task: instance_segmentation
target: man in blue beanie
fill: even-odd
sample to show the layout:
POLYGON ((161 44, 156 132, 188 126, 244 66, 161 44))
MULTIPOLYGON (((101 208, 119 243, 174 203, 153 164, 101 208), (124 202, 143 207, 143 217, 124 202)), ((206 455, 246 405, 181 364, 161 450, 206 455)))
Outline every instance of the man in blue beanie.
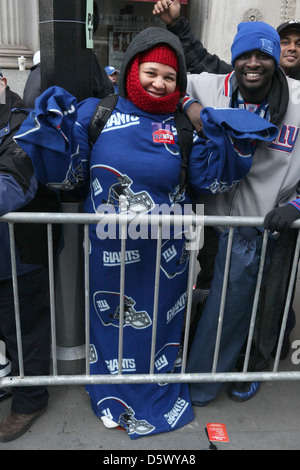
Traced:
POLYGON ((280 56, 280 38, 277 32, 270 26, 261 22, 239 23, 237 35, 235 37, 231 48, 232 56, 231 63, 235 70, 235 75, 238 82, 240 93, 246 102, 262 104, 271 89, 274 72, 278 68, 280 56))
MULTIPOLYGON (((180 6, 178 1, 161 0, 155 4, 153 13, 167 23, 169 30, 178 35, 184 45, 189 76, 189 95, 204 106, 219 106, 244 107, 275 123, 280 128, 279 137, 267 148, 257 150, 254 164, 250 173, 239 186, 227 195, 204 201, 206 215, 236 215, 265 217, 265 228, 281 233, 277 240, 263 296, 260 300, 256 317, 261 324, 257 327, 253 350, 258 356, 251 355, 250 370, 255 371, 267 370, 271 356, 278 340, 278 327, 284 307, 295 243, 294 231, 288 227, 299 217, 299 201, 295 199, 297 195, 296 188, 299 178, 298 169, 293 182, 292 166, 300 165, 299 140, 300 115, 299 106, 299 82, 287 78, 290 71, 286 67, 282 70, 281 65, 284 48, 281 42, 285 33, 291 30, 300 34, 299 22, 289 22, 275 29, 265 23, 259 22, 240 23, 232 45, 232 64, 227 64, 216 56, 209 54, 191 34, 190 26, 185 18, 179 17, 180 6), (200 73, 210 71, 220 75, 200 73)), ((205 244, 198 257, 201 268, 197 281, 197 288, 209 289, 214 270, 214 260, 218 247, 218 240, 211 227, 206 227, 205 244)), ((259 382, 234 384, 230 393, 231 398, 243 401, 253 397, 259 389, 259 382)), ((206 392, 206 384, 191 384, 192 399, 196 405, 210 401, 206 392)), ((198 131, 199 121, 194 123, 193 116, 199 116, 199 104, 187 99, 188 114, 198 131)), ((295 67, 297 50, 300 46, 294 33, 292 45, 287 46, 290 61, 295 67)), ((198 370, 197 361, 190 358, 190 365, 194 371, 198 370)), ((198 357, 202 351, 199 344, 198 357)), ((293 328, 293 322, 288 331, 293 328)))
MULTIPOLYGON (((240 24, 231 49, 233 71, 227 75, 197 74, 188 76, 188 93, 203 106, 245 108, 278 126, 280 134, 270 146, 257 148, 253 165, 250 172, 241 183, 227 194, 214 197, 204 197, 205 215, 256 216, 265 218, 264 227, 272 232, 279 232, 264 290, 264 294, 260 299, 257 316, 257 326, 254 338, 250 367, 252 371, 268 370, 271 355, 278 339, 278 327, 285 301, 294 249, 294 231, 290 228, 293 222, 300 217, 300 200, 296 198, 300 172, 300 114, 299 101, 296 97, 300 91, 300 83, 288 78, 279 66, 281 50, 279 36, 275 29, 263 22, 246 22, 240 24)), ((216 396, 218 389, 215 384, 191 384, 192 401, 199 405, 208 402, 216 396)), ((241 401, 251 398, 258 392, 259 382, 233 384, 230 393, 231 398, 241 401)), ((200 344, 196 353, 192 346, 188 367, 190 372, 199 370, 200 344)), ((199 256, 201 268, 203 259, 211 256, 211 252, 207 254, 205 245, 199 256)), ((200 272, 200 282, 208 274, 204 272, 200 272)), ((193 343, 197 343, 196 335, 193 343)), ((233 335, 230 341, 235 341, 233 335)))

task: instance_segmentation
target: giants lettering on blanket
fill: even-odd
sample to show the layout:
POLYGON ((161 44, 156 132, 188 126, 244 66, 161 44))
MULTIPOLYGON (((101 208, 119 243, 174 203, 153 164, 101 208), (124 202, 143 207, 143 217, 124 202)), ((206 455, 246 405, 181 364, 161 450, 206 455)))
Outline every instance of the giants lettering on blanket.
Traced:
MULTIPOLYGON (((135 360, 134 358, 128 358, 130 359, 123 358, 122 361, 122 372, 131 372, 136 371, 136 367, 135 360)), ((118 372, 118 367, 119 363, 118 359, 111 359, 105 361, 108 368, 111 374, 117 374, 118 372)))
MULTIPOLYGON (((112 252, 104 251, 103 254, 103 265, 106 266, 119 266, 121 263, 121 252, 112 252)), ((130 251, 126 251, 125 256, 125 264, 135 263, 140 262, 140 254, 138 250, 132 250, 130 251)))
POLYGON ((292 126, 283 125, 282 129, 277 138, 273 141, 269 147, 271 149, 273 149, 289 153, 291 153, 294 149, 299 133, 299 128, 292 126))
POLYGON ((109 118, 102 132, 107 132, 112 130, 116 130, 121 128, 125 128, 134 125, 139 125, 140 121, 139 117, 128 115, 130 114, 122 114, 118 112, 115 113, 109 118))
POLYGON ((185 308, 186 302, 186 293, 185 293, 181 295, 181 296, 176 302, 174 306, 167 312, 167 323, 168 323, 173 319, 175 315, 185 308))
POLYGON ((172 427, 174 427, 186 409, 189 405, 190 404, 183 399, 179 397, 171 411, 164 415, 164 416, 168 423, 172 427))

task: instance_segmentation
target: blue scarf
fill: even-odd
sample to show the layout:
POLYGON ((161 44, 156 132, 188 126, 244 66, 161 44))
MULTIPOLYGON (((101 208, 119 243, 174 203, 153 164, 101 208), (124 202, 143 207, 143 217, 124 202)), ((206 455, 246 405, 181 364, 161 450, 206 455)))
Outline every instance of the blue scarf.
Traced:
POLYGON ((239 90, 233 102, 233 106, 234 108, 245 109, 249 110, 249 111, 254 113, 267 120, 268 121, 270 121, 270 116, 268 98, 264 98, 266 99, 260 104, 246 103, 243 98, 239 90))

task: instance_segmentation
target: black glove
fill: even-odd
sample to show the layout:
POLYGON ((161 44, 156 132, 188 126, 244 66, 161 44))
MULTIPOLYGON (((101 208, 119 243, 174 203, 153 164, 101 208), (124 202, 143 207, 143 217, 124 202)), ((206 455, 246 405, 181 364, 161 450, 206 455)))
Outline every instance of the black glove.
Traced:
POLYGON ((287 204, 287 205, 280 207, 275 208, 267 214, 264 220, 264 228, 270 230, 270 232, 277 232, 282 233, 287 231, 291 227, 292 223, 300 217, 300 211, 295 207, 291 204, 287 204))

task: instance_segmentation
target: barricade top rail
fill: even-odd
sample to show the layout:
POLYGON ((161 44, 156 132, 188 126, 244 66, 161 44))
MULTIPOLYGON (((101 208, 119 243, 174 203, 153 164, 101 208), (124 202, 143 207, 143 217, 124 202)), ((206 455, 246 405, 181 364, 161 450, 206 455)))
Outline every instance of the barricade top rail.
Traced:
MULTIPOLYGON (((183 223, 187 225, 200 226, 242 226, 263 227, 264 217, 228 216, 210 216, 196 215, 148 214, 104 214, 98 213, 94 214, 90 213, 49 213, 43 212, 39 213, 33 212, 10 212, 0 217, 0 222, 13 223, 35 223, 60 224, 64 223, 77 224, 93 224, 101 222, 108 224, 116 223, 119 224, 124 224, 132 222, 139 223, 146 226, 150 223, 158 225, 162 222, 172 225, 178 225, 183 223)), ((292 228, 300 228, 300 220, 298 220, 292 224, 292 228)))

